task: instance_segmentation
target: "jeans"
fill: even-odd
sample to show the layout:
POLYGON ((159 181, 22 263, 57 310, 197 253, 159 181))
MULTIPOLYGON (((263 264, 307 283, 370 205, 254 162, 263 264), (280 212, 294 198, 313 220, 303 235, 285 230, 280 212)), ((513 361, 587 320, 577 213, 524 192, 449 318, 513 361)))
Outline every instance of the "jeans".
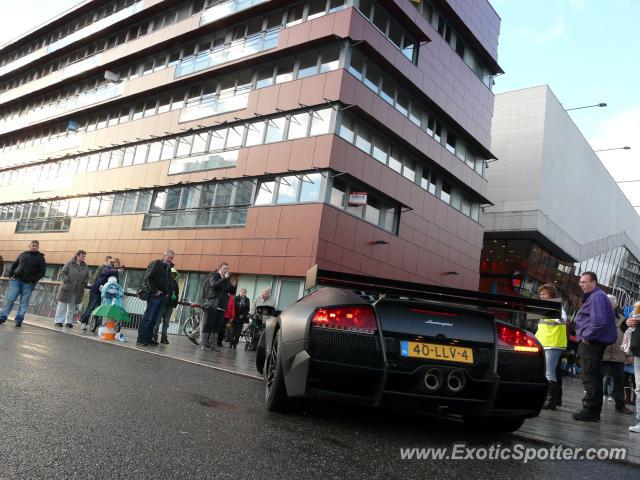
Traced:
POLYGON ((153 339, 157 341, 160 324, 161 322, 162 324, 161 336, 166 338, 170 320, 174 309, 174 307, 170 307, 165 305, 160 313, 156 318, 153 330, 153 339))
POLYGON ((640 426, 640 356, 634 356, 634 364, 635 386, 635 391, 636 397, 635 401, 636 405, 636 421, 640 426))
POLYGON ((36 285, 37 284, 25 282, 17 279, 11 279, 6 295, 4 305, 0 313, 0 322, 4 322, 10 313, 17 298, 20 296, 20 303, 15 317, 15 321, 17 324, 22 323, 29 304, 29 299, 36 285))
POLYGON ((147 301, 147 307, 141 320, 139 325, 138 332, 137 342, 142 343, 148 343, 152 341, 153 330, 156 319, 160 314, 166 300, 166 296, 162 295, 154 296, 156 295, 150 295, 147 301))
POLYGON ((617 362, 603 362, 603 374, 608 375, 603 380, 603 392, 606 396, 609 393, 605 387, 606 379, 608 377, 612 378, 613 388, 613 397, 617 408, 624 407, 624 364, 617 362))
POLYGON ((82 313, 81 323, 87 324, 91 315, 91 313, 96 307, 100 305, 101 301, 101 293, 99 292, 95 293, 91 290, 89 300, 86 308, 83 314, 82 313))
POLYGON ((549 382, 557 382, 557 375, 556 375, 558 363, 560 358, 564 352, 565 349, 553 348, 551 349, 545 349, 544 351, 546 367, 546 377, 549 382))
POLYGON ((578 348, 578 355, 582 366, 581 375, 583 386, 586 392, 582 402, 584 408, 594 414, 599 415, 602 409, 603 383, 603 365, 602 358, 607 345, 603 343, 595 341, 591 341, 589 345, 581 342, 578 348))

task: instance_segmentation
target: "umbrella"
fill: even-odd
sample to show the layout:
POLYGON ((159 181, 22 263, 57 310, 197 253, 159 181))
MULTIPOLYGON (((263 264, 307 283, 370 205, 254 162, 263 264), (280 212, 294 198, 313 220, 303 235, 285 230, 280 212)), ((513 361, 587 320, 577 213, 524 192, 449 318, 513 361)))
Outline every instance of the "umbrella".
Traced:
POLYGON ((125 309, 118 305, 112 304, 103 304, 94 309, 91 314, 98 317, 104 317, 112 319, 118 321, 125 321, 129 320, 129 316, 125 309))

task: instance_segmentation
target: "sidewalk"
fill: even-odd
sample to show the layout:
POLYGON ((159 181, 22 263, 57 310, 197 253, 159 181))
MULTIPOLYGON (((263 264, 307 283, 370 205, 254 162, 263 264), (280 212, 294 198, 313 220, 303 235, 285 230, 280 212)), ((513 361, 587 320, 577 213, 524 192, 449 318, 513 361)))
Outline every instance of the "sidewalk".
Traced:
MULTIPOLYGON (((581 400, 584 392, 581 381, 575 378, 564 377, 563 382, 563 406, 555 410, 543 410, 538 417, 525 421, 524 425, 514 434, 526 439, 575 447, 590 448, 603 448, 620 447, 627 448, 627 462, 640 466, 640 434, 629 432, 628 427, 635 424, 635 415, 628 415, 617 413, 614 408, 614 404, 606 401, 603 406, 600 422, 578 422, 573 420, 571 415, 582 407, 581 400)), ((631 405, 627 407, 634 409, 631 405)))
MULTIPOLYGON (((563 406, 556 410, 543 410, 539 417, 527 420, 517 433, 512 435, 529 441, 583 448, 602 448, 621 447, 627 449, 627 457, 624 462, 640 466, 640 434, 628 432, 628 426, 635 424, 635 416, 616 413, 613 404, 608 402, 604 404, 600 422, 575 422, 570 415, 580 409, 583 390, 580 380, 573 378, 565 378, 563 386, 564 391, 563 406)), ((262 378, 255 369, 255 352, 244 351, 244 346, 241 342, 235 351, 226 346, 221 348, 218 352, 202 351, 184 336, 169 335, 170 345, 160 345, 156 347, 140 347, 135 345, 136 330, 122 329, 129 341, 125 343, 108 341, 116 347, 130 348, 145 351, 151 354, 164 356, 258 380, 262 378)), ((69 334, 83 337, 91 341, 101 342, 97 335, 88 331, 82 332, 76 323, 73 329, 54 326, 50 318, 27 315, 26 323, 36 326, 58 331, 62 334, 69 334)), ((7 323, 11 328, 11 321, 7 323)))

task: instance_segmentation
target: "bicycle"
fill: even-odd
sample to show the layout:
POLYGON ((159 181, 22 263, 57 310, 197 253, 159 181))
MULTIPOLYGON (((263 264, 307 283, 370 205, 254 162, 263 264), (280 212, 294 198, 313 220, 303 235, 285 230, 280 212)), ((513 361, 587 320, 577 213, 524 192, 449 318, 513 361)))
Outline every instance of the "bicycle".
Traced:
POLYGON ((183 332, 195 345, 199 345, 198 340, 200 336, 200 331, 201 315, 200 304, 194 303, 190 303, 190 311, 188 319, 185 322, 183 326, 183 332))

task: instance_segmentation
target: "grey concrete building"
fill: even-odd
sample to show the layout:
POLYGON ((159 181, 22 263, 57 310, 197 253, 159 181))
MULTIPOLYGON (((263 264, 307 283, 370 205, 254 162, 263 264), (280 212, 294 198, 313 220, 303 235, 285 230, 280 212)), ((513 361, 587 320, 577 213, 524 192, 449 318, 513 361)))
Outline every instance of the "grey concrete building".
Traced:
POLYGON ((500 161, 490 163, 486 174, 488 181, 488 198, 495 204, 485 209, 481 219, 486 229, 481 264, 481 286, 483 290, 510 293, 534 294, 541 283, 552 282, 559 286, 570 309, 578 304, 580 294, 577 283, 578 273, 591 270, 598 274, 600 283, 628 303, 637 297, 640 284, 640 219, 634 209, 553 92, 545 85, 496 95, 492 131, 492 150, 500 161))

